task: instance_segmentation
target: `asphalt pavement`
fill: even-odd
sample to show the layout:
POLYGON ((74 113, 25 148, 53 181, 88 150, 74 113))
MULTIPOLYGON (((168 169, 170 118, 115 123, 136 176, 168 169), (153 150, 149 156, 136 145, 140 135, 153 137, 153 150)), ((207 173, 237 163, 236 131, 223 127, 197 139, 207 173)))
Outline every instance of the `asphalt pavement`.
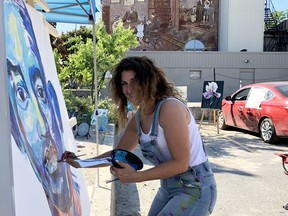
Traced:
POLYGON ((288 203, 288 195, 286 190, 288 182, 288 176, 284 174, 280 157, 275 155, 276 152, 287 152, 288 140, 281 140, 279 144, 275 145, 264 143, 258 135, 235 129, 231 129, 226 131, 220 130, 218 135, 214 126, 206 125, 200 131, 203 137, 216 179, 218 187, 218 197, 213 216, 263 216, 271 216, 288 215, 288 211, 282 208, 288 203))

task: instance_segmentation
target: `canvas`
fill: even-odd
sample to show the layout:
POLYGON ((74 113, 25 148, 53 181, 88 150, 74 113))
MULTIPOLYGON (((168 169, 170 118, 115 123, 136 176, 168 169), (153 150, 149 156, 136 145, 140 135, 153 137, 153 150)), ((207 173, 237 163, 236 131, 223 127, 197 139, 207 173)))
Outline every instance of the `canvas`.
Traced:
POLYGON ((204 81, 203 88, 202 99, 201 108, 204 109, 211 109, 216 110, 221 109, 221 104, 223 96, 224 85, 224 81, 204 81))
POLYGON ((5 31, 9 98, 11 129, 11 137, 15 200, 16 215, 42 216, 47 215, 63 215, 72 216, 90 215, 90 205, 84 179, 81 171, 72 168, 65 163, 58 163, 57 161, 65 150, 75 151, 76 147, 69 121, 60 85, 58 79, 48 33, 44 27, 43 16, 21 0, 4 0, 4 7, 5 31))

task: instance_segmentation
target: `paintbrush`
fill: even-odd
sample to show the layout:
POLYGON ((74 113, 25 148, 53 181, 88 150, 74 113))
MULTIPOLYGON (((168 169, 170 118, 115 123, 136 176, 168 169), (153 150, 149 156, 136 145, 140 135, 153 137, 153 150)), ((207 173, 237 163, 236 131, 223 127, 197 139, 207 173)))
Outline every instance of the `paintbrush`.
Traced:
POLYGON ((119 180, 118 176, 117 178, 105 181, 107 185, 108 182, 109 183, 119 180))
MULTIPOLYGON (((81 156, 87 155, 85 154, 79 154, 81 155, 77 155, 73 157, 71 157, 69 158, 75 159, 81 156)), ((57 162, 64 162, 67 160, 65 159, 61 159, 57 160, 57 162)))

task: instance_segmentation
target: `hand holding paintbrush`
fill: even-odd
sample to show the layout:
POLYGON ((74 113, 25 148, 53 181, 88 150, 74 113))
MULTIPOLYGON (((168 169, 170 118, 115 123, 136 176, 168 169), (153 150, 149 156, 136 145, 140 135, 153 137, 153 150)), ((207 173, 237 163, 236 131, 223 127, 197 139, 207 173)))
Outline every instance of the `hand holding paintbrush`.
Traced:
MULTIPOLYGON (((57 160, 57 162, 66 162, 66 159, 69 158, 74 159, 78 159, 78 157, 87 155, 85 154, 75 155, 75 154, 71 152, 67 152, 69 153, 64 156, 63 154, 61 158, 62 159, 57 160)), ((65 154, 65 152, 63 153, 65 154)))

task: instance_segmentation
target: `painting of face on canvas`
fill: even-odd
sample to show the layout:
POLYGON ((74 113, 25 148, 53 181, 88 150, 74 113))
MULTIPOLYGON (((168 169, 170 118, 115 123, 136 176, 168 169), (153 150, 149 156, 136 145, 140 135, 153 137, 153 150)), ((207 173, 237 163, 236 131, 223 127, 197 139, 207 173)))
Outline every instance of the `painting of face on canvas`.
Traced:
POLYGON ((4 11, 7 67, 8 79, 8 91, 9 97, 12 144, 13 171, 15 190, 15 207, 17 215, 63 215, 72 216, 89 215, 84 212, 90 209, 87 193, 81 171, 71 169, 66 163, 58 163, 57 161, 68 146, 74 146, 73 131, 69 128, 68 117, 60 85, 58 79, 48 33, 44 27, 43 17, 31 7, 27 5, 21 0, 4 0, 4 11))
POLYGON ((221 109, 221 103, 223 96, 224 85, 224 81, 204 81, 202 96, 202 100, 201 107, 203 109, 211 109, 216 110, 221 109))

